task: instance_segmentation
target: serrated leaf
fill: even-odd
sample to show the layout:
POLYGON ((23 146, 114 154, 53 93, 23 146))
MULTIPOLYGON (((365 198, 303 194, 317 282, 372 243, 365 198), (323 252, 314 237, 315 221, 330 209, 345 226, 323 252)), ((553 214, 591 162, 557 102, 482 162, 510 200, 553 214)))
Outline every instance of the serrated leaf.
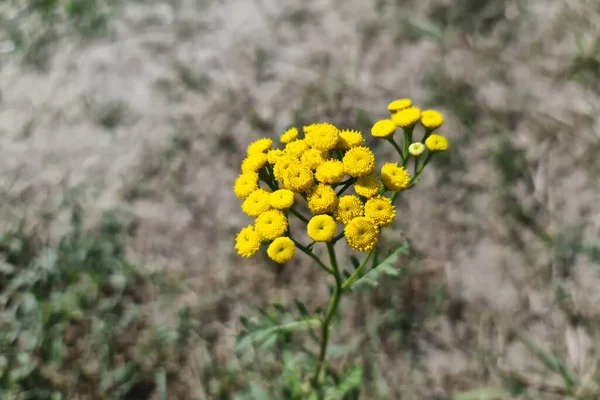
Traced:
POLYGON ((325 395, 325 400, 337 400, 343 398, 352 392, 360 388, 362 383, 362 368, 356 367, 347 372, 340 382, 337 386, 328 390, 325 395))
POLYGON ((390 276, 398 276, 399 272, 395 265, 396 262, 401 254, 408 254, 408 245, 404 244, 391 253, 387 258, 358 279, 352 284, 351 288, 358 288, 366 286, 374 287, 378 285, 377 280, 382 274, 390 276))
POLYGON ((248 333, 236 344, 236 351, 242 351, 252 344, 261 344, 272 336, 280 333, 304 330, 320 324, 319 319, 306 319, 292 322, 264 329, 258 329, 248 333))

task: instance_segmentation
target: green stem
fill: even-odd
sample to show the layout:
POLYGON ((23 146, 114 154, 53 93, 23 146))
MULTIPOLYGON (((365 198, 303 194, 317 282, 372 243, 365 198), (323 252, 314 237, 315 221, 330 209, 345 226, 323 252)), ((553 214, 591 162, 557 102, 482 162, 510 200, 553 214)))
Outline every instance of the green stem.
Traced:
POLYGON ((337 241, 338 241, 344 237, 344 233, 342 230, 342 232, 333 238, 332 241, 333 244, 337 243, 337 241))
POLYGON ((404 153, 403 151, 393 138, 394 137, 392 137, 388 139, 388 142, 390 142, 400 156, 403 164, 403 166, 406 161, 405 160, 404 153))
POLYGON ((293 214, 299 219, 306 224, 308 224, 309 220, 301 214, 294 209, 292 208, 290 208, 289 211, 293 214))
POLYGON ((339 196, 345 192, 351 185, 355 183, 357 179, 356 178, 352 178, 345 182, 344 186, 343 186, 339 192, 337 192, 337 196, 339 196))
POLYGON ((334 247, 332 243, 326 243, 335 281, 334 291, 330 300, 325 317, 321 322, 321 344, 317 364, 311 381, 314 388, 319 387, 319 377, 322 369, 326 362, 326 358, 329 341, 329 334, 331 321, 338 308, 343 291, 342 286, 342 279, 340 275, 334 247))
POLYGON ((311 250, 301 244, 297 241, 295 239, 291 238, 294 242, 296 246, 297 247, 303 252, 315 260, 320 267, 328 273, 330 274, 334 274, 334 271, 330 268, 325 265, 311 250))
MULTIPOLYGON (((358 278, 367 264, 368 261, 373 253, 374 249, 372 249, 367 255, 359 266, 343 284, 341 290, 342 288, 342 292, 346 291, 351 288, 352 285, 358 278)), ((400 192, 395 192, 398 193, 400 192)))

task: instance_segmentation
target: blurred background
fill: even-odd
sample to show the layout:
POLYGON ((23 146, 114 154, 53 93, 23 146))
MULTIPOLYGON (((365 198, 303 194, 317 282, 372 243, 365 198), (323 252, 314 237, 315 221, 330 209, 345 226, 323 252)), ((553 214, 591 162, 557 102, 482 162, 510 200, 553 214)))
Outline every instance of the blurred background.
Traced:
MULTIPOLYGON (((291 308, 295 297, 312 310, 328 300, 323 276, 303 254, 281 268, 260 256, 247 260, 236 255, 232 245, 238 230, 249 222, 231 188, 248 143, 264 136, 275 138, 287 128, 324 120, 369 134, 373 121, 386 117, 388 102, 408 96, 420 107, 437 109, 447 117, 441 132, 450 139, 450 150, 433 161, 418 185, 400 198, 396 224, 383 239, 389 246, 408 240, 411 250, 399 263, 401 275, 384 280, 375 290, 357 293, 342 304, 343 317, 331 350, 331 368, 342 370, 353 362, 362 367, 361 399, 600 399, 599 329, 600 319, 600 200, 598 191, 600 168, 600 3, 592 0, 146 0, 3 0, 0 4, 0 218, 2 225, 0 276, 0 398, 14 399, 280 399, 281 369, 292 368, 282 345, 248 354, 234 351, 240 316, 254 316, 274 301, 291 308)), ((381 158, 392 154, 392 148, 370 141, 381 158)))

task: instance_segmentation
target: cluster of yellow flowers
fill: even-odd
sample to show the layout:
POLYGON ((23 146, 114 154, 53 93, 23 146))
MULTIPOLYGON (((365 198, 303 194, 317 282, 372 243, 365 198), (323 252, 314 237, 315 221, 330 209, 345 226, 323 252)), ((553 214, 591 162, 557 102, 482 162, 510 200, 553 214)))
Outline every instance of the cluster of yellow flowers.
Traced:
POLYGON ((371 136, 389 141, 399 153, 401 163, 384 163, 377 174, 376 156, 365 144, 364 136, 356 130, 341 130, 329 123, 317 123, 303 127, 304 138, 299 138, 299 130, 293 127, 282 134, 278 140, 284 145, 284 149, 273 149, 273 141, 268 138, 259 139, 248 146, 247 155, 241 165, 241 173, 234 183, 235 194, 242 200, 242 210, 249 216, 255 218, 255 224, 244 227, 237 236, 235 248, 240 255, 247 257, 254 255, 263 245, 268 246, 267 254, 275 262, 284 263, 293 258, 297 247, 305 251, 313 245, 303 246, 294 239, 289 228, 288 217, 293 214, 305 223, 308 236, 315 242, 335 242, 343 237, 351 248, 358 251, 369 251, 376 245, 381 229, 391 224, 396 215, 395 200, 400 192, 412 185, 433 154, 448 149, 447 139, 432 132, 443 124, 442 114, 432 110, 423 111, 412 105, 411 99, 400 99, 388 104, 390 118, 376 122, 371 129, 371 136), (425 133, 421 142, 412 142, 413 130, 418 123, 424 127, 425 133), (304 217, 297 206, 302 199, 313 217, 304 217), (403 131, 402 149, 393 137, 399 127, 403 131), (412 158, 415 171, 412 178, 406 168, 412 158), (343 195, 351 187, 356 194, 343 195), (343 225, 342 232, 337 237, 338 225, 343 225), (419 168, 419 160, 424 158, 424 162, 419 168))

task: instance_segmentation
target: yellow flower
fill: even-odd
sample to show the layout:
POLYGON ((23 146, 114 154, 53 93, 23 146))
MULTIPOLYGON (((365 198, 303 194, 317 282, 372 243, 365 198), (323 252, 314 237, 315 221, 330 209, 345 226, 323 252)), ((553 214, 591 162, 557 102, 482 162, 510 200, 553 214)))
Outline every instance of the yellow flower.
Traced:
POLYGON ((381 185, 379 179, 373 176, 363 176, 358 179, 354 186, 354 188, 357 194, 363 197, 370 198, 378 194, 380 190, 381 185))
POLYGON ((419 142, 415 142, 410 145, 408 149, 410 154, 414 157, 419 157, 424 152, 425 148, 423 144, 419 142))
POLYGON ((320 123, 311 125, 305 128, 305 139, 309 146, 320 151, 327 151, 335 148, 339 140, 340 132, 338 128, 331 124, 327 123, 320 123))
POLYGON ((315 170, 322 164, 326 161, 326 157, 325 153, 320 151, 316 149, 308 149, 301 157, 301 161, 303 165, 312 170, 315 170))
POLYGON ((258 189, 251 193, 245 200, 242 205, 242 210, 248 215, 252 217, 257 217, 263 213, 269 211, 271 208, 269 200, 270 198, 270 193, 263 189, 258 189))
POLYGON ((421 124, 426 128, 430 130, 434 130, 442 125, 444 121, 442 114, 434 110, 424 110, 421 115, 421 124))
POLYGON ((288 221, 284 213, 278 210, 270 210, 259 215, 256 220, 256 230, 260 237, 265 240, 273 240, 282 235, 287 231, 288 225, 288 221))
POLYGON ((312 171, 304 166, 299 164, 293 164, 288 167, 284 173, 283 179, 283 183, 285 187, 293 192, 303 192, 311 188, 314 181, 314 177, 312 171))
POLYGON ((339 202, 337 208, 335 212, 335 217, 337 221, 343 224, 347 224, 355 218, 360 217, 364 215, 364 208, 363 204, 360 199, 356 196, 352 195, 347 195, 339 198, 339 202))
POLYGON ((275 178, 281 183, 283 183, 285 176, 285 174, 289 167, 293 165, 297 165, 298 161, 295 157, 286 154, 280 157, 279 157, 275 165, 273 170, 275 178))
POLYGON ((317 242, 330 242, 335 235, 336 231, 336 224, 334 220, 331 216, 326 214, 322 215, 317 215, 312 218, 308 223, 307 228, 308 236, 313 240, 317 242))
POLYGON ((278 237, 270 244, 267 250, 268 256, 274 261, 280 264, 285 263, 289 261, 294 257, 295 253, 295 245, 293 241, 288 237, 278 237))
POLYGON ((333 184, 337 183, 341 181, 345 175, 344 167, 342 162, 338 160, 328 160, 320 165, 316 170, 315 177, 318 181, 322 183, 333 184))
POLYGON ((293 205, 294 201, 294 194, 292 191, 285 189, 280 189, 271 193, 269 198, 270 204, 273 208, 280 210, 285 210, 289 208, 293 205))
POLYGON ((241 169, 242 173, 253 172, 257 172, 266 164, 267 160, 267 155, 263 153, 256 153, 247 156, 243 161, 241 165, 241 169))
POLYGON ((365 213, 365 217, 372 219, 378 226, 383 227, 390 225, 395 217, 396 213, 396 208, 392 203, 391 199, 379 195, 368 200, 367 201, 364 206, 365 213))
POLYGON ((404 128, 412 126, 419 121, 421 116, 421 112, 419 108, 415 107, 409 107, 392 114, 392 121, 399 127, 404 128))
POLYGON ((382 166, 381 171, 381 179, 387 189, 393 191, 399 191, 405 189, 409 185, 410 181, 410 175, 403 166, 398 166, 397 163, 387 163, 382 166))
POLYGON ((291 142, 296 140, 298 137, 298 132, 297 128, 293 127, 283 133, 280 137, 280 142, 283 144, 287 144, 291 142))
POLYGON ((317 184, 309 193, 307 197, 307 204, 310 211, 316 215, 332 212, 336 209, 337 205, 338 199, 334 190, 331 186, 324 184, 317 184))
POLYGON ((409 99, 405 98, 403 99, 399 99, 392 102, 388 104, 388 110, 393 113, 409 107, 412 105, 412 101, 409 99))
POLYGON ((302 155, 309 147, 306 141, 301 139, 302 140, 296 140, 286 145, 285 149, 285 153, 289 155, 293 156, 299 159, 302 155))
POLYGON ((375 169, 375 159, 374 155, 370 149, 366 147, 356 147, 347 151, 343 159, 344 171, 353 177, 359 177, 371 174, 375 169))
POLYGON ((248 172, 242 174, 235 180, 234 185, 234 191, 237 197, 241 199, 245 199, 253 192, 258 189, 258 174, 254 172, 248 172))
POLYGON ((271 139, 267 138, 263 138, 254 142, 249 145, 247 150, 247 154, 250 155, 261 153, 262 153, 266 154, 272 146, 273 142, 271 139))
POLYGON ((435 152, 444 151, 448 149, 448 142, 446 138, 440 135, 434 134, 432 134, 426 139, 425 144, 430 151, 435 152))
POLYGON ((269 163, 273 166, 276 164, 279 159, 280 158, 285 154, 282 150, 278 149, 272 149, 274 150, 270 150, 267 154, 267 159, 269 163))
POLYGON ((364 145, 364 139, 362 135, 359 131, 353 130, 340 130, 340 138, 338 142, 338 148, 343 150, 347 150, 354 147, 358 147, 364 145))
POLYGON ((379 236, 379 229, 372 219, 365 217, 357 217, 352 220, 345 226, 344 233, 348 245, 353 249, 359 251, 370 251, 377 243, 379 236))
POLYGON ((261 243, 260 238, 258 234, 255 230, 254 226, 250 225, 241 230, 237 236, 236 239, 235 249, 237 250, 238 254, 244 257, 250 257, 256 253, 260 247, 261 243))
POLYGON ((372 136, 379 138, 388 138, 392 136, 395 132, 397 128, 396 124, 392 120, 386 119, 378 121, 374 124, 371 130, 372 136))

